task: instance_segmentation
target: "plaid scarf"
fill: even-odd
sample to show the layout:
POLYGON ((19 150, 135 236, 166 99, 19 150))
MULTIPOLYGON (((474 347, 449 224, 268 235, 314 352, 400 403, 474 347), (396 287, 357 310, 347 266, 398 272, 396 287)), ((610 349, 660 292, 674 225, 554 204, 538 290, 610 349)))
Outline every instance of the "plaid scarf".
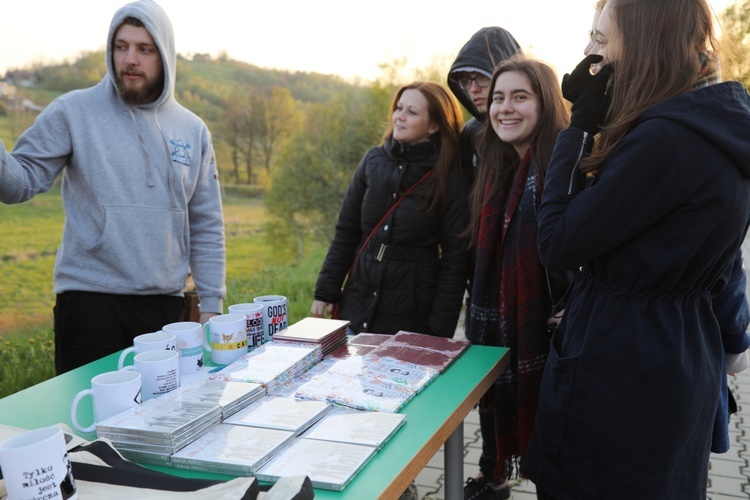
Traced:
POLYGON ((509 347, 511 358, 508 368, 503 372, 483 398, 482 407, 494 409, 496 442, 496 460, 494 476, 501 479, 517 475, 519 462, 524 453, 534 425, 542 374, 549 349, 545 323, 549 313, 550 301, 545 286, 545 273, 538 256, 537 241, 537 210, 540 199, 538 181, 529 150, 518 166, 509 192, 494 199, 484 199, 477 243, 468 338, 474 344, 509 347))
POLYGON ((690 90, 692 91, 704 88, 721 82, 721 71, 717 53, 710 51, 704 51, 699 55, 701 65, 698 76, 690 90))

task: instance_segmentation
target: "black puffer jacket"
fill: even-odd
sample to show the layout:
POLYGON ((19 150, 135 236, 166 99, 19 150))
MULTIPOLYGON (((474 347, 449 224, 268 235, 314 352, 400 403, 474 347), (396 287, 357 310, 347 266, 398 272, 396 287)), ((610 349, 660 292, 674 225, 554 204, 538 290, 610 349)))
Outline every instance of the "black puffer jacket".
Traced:
POLYGON ((466 229, 468 222, 468 180, 462 169, 454 168, 450 176, 444 206, 432 213, 427 213, 425 206, 427 193, 432 189, 433 175, 411 192, 380 227, 358 259, 343 296, 340 289, 360 246, 393 203, 428 171, 433 168, 437 158, 435 143, 430 141, 408 146, 392 139, 384 145, 370 149, 359 164, 344 199, 333 239, 317 281, 315 299, 331 303, 340 302, 339 317, 350 321, 353 331, 392 334, 402 330, 452 337, 456 327, 468 272, 467 241, 457 235, 466 229))

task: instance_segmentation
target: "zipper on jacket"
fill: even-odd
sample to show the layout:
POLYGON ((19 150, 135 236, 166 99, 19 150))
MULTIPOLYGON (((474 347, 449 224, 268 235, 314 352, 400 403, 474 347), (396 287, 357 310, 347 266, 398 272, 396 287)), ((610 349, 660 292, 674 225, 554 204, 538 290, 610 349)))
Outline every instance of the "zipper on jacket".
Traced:
POLYGON ((584 153, 586 143, 589 133, 583 130, 583 138, 577 158, 572 171, 571 172, 568 193, 569 196, 572 192, 574 177, 584 153))

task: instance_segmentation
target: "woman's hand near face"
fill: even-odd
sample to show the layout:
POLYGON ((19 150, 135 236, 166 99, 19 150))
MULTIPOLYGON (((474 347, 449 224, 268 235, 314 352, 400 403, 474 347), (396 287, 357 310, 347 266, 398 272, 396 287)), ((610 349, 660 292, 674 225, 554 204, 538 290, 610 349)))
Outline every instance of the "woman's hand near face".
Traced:
POLYGON ((570 126, 594 134, 598 133, 606 118, 611 102, 611 96, 607 92, 610 78, 613 72, 612 66, 608 64, 600 69, 596 74, 592 74, 590 70, 593 65, 603 60, 602 55, 590 54, 583 59, 571 73, 563 75, 562 88, 563 97, 573 103, 570 126))

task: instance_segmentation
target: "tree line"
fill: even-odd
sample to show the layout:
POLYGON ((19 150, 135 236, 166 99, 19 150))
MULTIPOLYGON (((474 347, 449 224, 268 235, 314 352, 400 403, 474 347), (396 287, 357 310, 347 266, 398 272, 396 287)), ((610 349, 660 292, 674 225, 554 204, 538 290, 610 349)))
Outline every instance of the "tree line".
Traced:
MULTIPOLYGON (((406 58, 381 66, 382 77, 373 83, 351 83, 333 75, 264 69, 220 55, 194 54, 190 56, 178 56, 176 94, 177 100, 203 118, 211 129, 223 186, 254 196, 263 196, 266 207, 274 218, 266 233, 277 242, 277 247, 292 257, 304 255, 303 242, 312 240, 327 244, 333 232, 333 224, 353 171, 368 148, 380 142, 388 120, 388 105, 397 86, 417 79, 444 82, 451 59, 435 60, 427 69, 405 72, 406 58)), ((103 52, 83 52, 72 62, 32 67, 38 78, 38 88, 34 94, 43 106, 60 93, 97 84, 106 72, 103 52)), ((722 32, 720 43, 724 79, 737 79, 750 88, 750 0, 742 0, 724 10, 719 16, 722 32)), ((31 121, 26 115, 8 127, 19 134, 31 121)))

